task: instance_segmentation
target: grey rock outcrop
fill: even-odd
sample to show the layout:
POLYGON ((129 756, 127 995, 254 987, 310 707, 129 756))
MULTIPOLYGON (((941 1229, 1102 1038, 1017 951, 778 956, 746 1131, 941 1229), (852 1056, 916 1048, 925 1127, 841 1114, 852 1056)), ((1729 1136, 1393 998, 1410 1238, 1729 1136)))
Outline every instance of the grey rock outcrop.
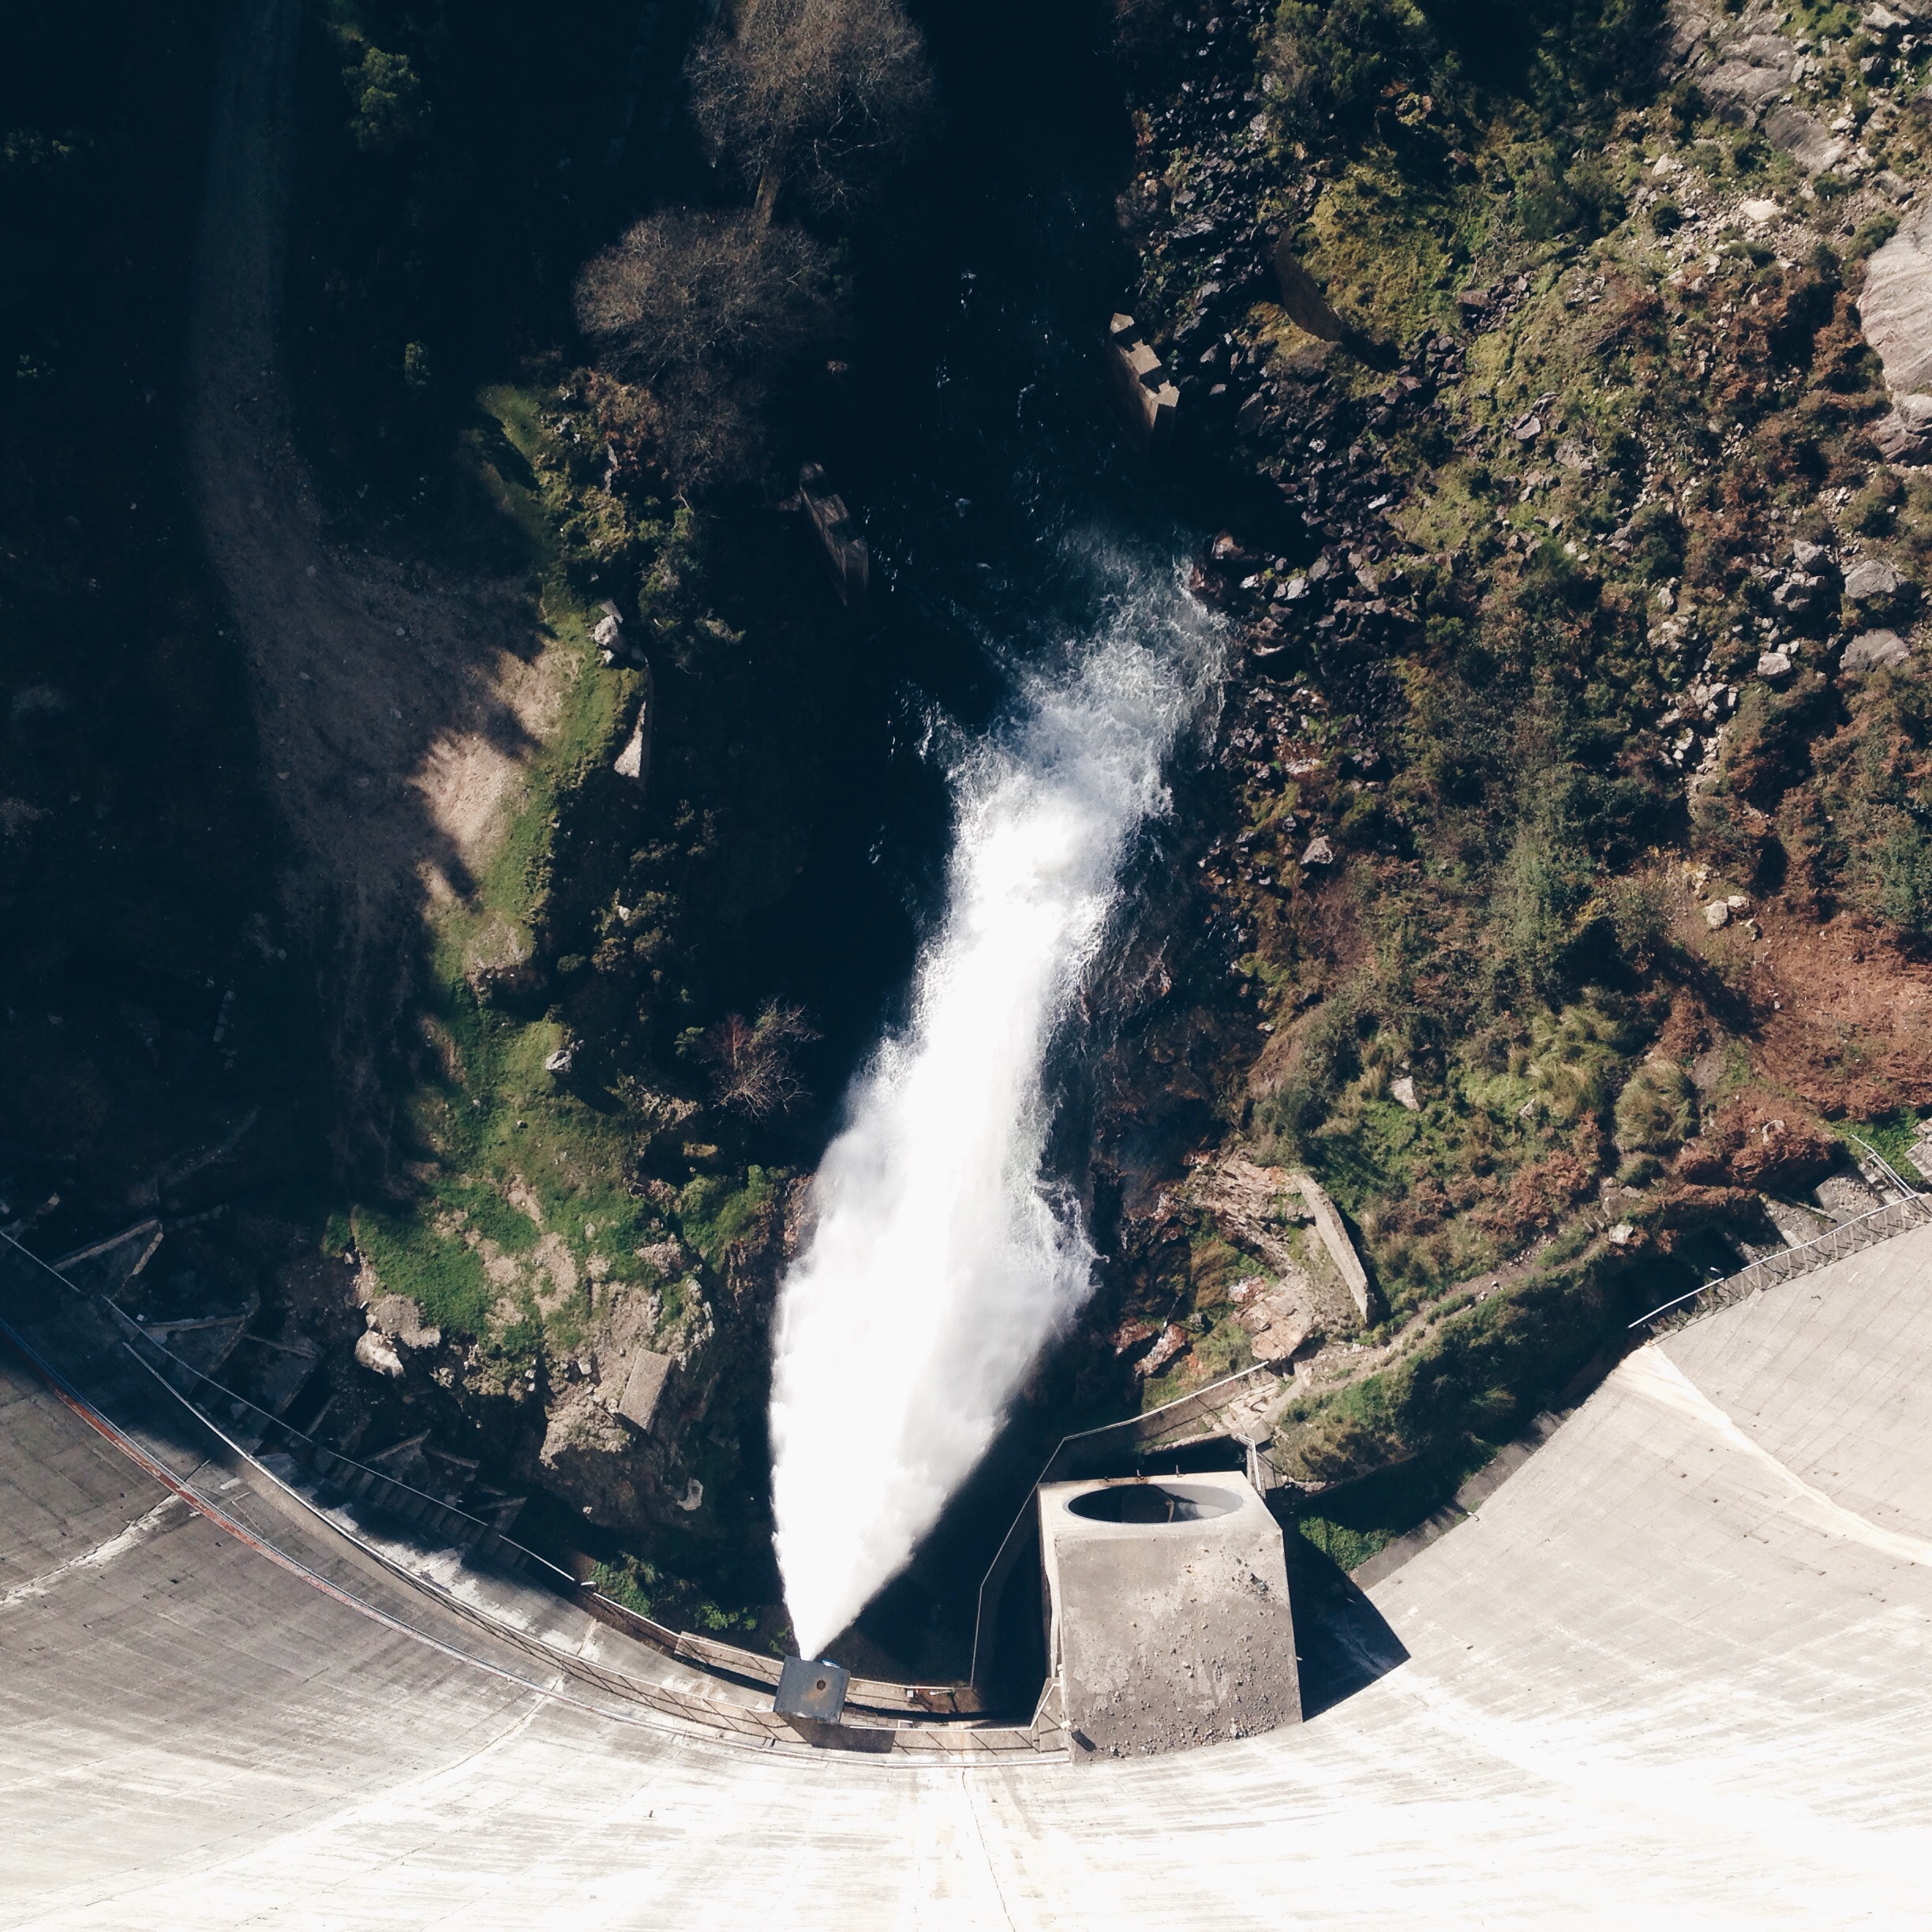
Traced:
POLYGON ((654 684, 647 668, 645 676, 643 692, 631 732, 612 765, 614 772, 642 785, 648 783, 654 721, 654 684))
POLYGON ((1727 119, 1755 121, 1768 103, 1791 88, 1798 55, 1793 43, 1777 34, 1759 33, 1732 42, 1718 51, 1716 64, 1696 75, 1698 87, 1716 110, 1727 119))
POLYGON ((1908 392, 1896 397, 1893 411, 1870 428, 1869 433, 1881 454, 1891 462, 1921 466, 1932 462, 1932 395, 1908 392))
POLYGON ((1855 565, 1844 576, 1844 596, 1849 602, 1861 605, 1887 601, 1897 595, 1904 581, 1893 567, 1877 560, 1869 560, 1855 565))
POLYGON ((1880 358, 1888 387, 1896 396, 1917 395, 1932 388, 1932 203, 1909 216, 1896 234, 1870 257, 1859 302, 1859 312, 1866 339, 1880 358))
POLYGON ((1846 155, 1846 145, 1814 116, 1799 107, 1788 104, 1777 107, 1764 119, 1762 132, 1773 144, 1790 154, 1807 173, 1814 174, 1833 167, 1846 155))
POLYGON ((1841 661, 1841 669, 1848 675, 1862 673, 1902 662, 1908 654, 1906 643, 1893 630, 1880 628, 1859 633, 1846 647, 1841 661))

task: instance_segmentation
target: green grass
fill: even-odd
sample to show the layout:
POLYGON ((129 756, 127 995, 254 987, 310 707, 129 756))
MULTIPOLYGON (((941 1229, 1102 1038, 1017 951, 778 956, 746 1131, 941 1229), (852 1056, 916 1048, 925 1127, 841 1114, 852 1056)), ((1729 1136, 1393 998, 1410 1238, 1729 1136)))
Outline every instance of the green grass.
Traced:
POLYGON ((493 1298, 477 1255, 460 1241, 448 1239, 418 1219, 358 1207, 352 1219, 356 1243, 373 1265, 387 1292, 408 1297, 419 1304, 431 1322, 463 1335, 480 1333, 493 1298))
POLYGON ((1864 1152, 1852 1137, 1854 1134, 1872 1148, 1910 1184, 1919 1185, 1918 1171, 1908 1157, 1919 1138, 1919 1117, 1914 1110, 1903 1107, 1870 1120, 1840 1125, 1835 1130, 1856 1158, 1864 1152))

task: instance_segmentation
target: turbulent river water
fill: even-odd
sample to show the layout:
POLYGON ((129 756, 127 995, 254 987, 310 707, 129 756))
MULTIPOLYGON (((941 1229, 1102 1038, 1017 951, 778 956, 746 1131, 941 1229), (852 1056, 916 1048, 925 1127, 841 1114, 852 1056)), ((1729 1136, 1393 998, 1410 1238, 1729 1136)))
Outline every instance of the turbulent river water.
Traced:
POLYGON ((798 1643, 816 1655, 863 1613, 863 1634, 921 1674, 957 1670, 978 1582, 1038 1461, 1002 1427, 1016 1392, 1091 1291, 1095 1257, 1080 1203, 1086 1159, 1069 1082, 1093 1020, 1096 959, 1126 930, 1122 883, 1148 856, 1147 827, 1168 810, 1164 776, 1219 687, 1219 630, 1182 585, 1199 534, 1174 520, 1216 511, 1120 446, 1099 365, 1104 327, 1127 275, 1112 204, 1133 151, 1118 88, 1073 9, 1046 18, 999 2, 993 17, 934 10, 926 24, 953 108, 919 193, 925 219, 860 270, 878 306, 865 329, 866 406, 825 425, 826 458, 867 519, 880 614, 855 646, 851 699, 841 713, 852 751, 830 773, 816 857, 770 929, 774 948, 796 958, 794 997, 826 1021, 828 1091, 846 1090, 814 1181, 812 1234, 781 1287, 769 1410, 776 1550, 798 1643))
POLYGON ((1214 627, 1166 559, 1151 564, 1091 541, 1065 567, 1091 586, 1091 624, 1017 669, 1009 715, 950 760, 955 826, 943 918, 919 957, 911 1020, 886 1038, 853 1086, 847 1125, 827 1151, 814 1183, 814 1230, 781 1296, 772 1411, 776 1544, 796 1633, 805 1654, 817 1654, 904 1566, 990 1443, 1005 1408, 1042 1347, 1077 1309, 1089 1290, 1092 1252, 1072 1191, 1044 1168, 1054 1099, 1044 1075, 1050 1046, 1074 1015, 1085 972, 1108 930, 1122 858, 1139 827, 1166 807, 1161 766, 1219 664, 1214 627))

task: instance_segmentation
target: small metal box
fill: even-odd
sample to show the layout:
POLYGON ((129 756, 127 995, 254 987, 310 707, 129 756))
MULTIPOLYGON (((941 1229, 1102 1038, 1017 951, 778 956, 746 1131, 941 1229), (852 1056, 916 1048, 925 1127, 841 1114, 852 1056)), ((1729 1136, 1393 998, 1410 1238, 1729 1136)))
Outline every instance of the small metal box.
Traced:
POLYGON ((773 1708, 778 1715, 837 1722, 842 1714, 850 1677, 845 1668, 829 1661, 787 1657, 782 1664, 773 1708))

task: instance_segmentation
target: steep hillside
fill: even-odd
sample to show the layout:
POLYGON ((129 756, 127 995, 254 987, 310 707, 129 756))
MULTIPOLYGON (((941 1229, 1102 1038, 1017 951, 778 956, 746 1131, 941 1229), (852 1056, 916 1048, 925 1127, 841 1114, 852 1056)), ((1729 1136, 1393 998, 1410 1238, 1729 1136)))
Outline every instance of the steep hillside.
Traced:
POLYGON ((1024 648, 1058 649, 1072 532, 1195 554, 1192 593, 1219 613, 1226 681, 1181 749, 1050 1075, 1061 1103, 1050 1155, 1099 1250, 1094 1299, 1043 1357, 994 1452, 865 1641, 950 1669, 979 1567, 1054 1438, 1265 1364, 1253 1410, 1317 1542, 1350 1560, 1417 1521, 1507 1440, 1604 1372, 1634 1316, 1748 1254, 1873 1205, 1932 1104, 1932 769, 1920 593, 1932 565, 1932 258, 1925 245, 1932 19, 1894 9, 1335 0, 1062 10, 1018 72, 997 35, 894 2, 473 12, 395 0, 255 0, 225 31, 151 9, 99 91, 77 82, 111 9, 43 24, 1 116, 0 193, 22 271, 6 290, 0 623, 9 752, 0 785, 4 1224, 53 1253, 155 1213, 165 1239, 127 1301, 156 1320, 245 1313, 254 1338, 223 1370, 333 1444, 500 1521, 652 1613, 783 1644, 769 1500, 769 1312, 848 1080, 893 1022, 942 898, 949 758, 1006 706, 1024 648), (1173 418, 1142 448, 1110 386, 1110 308, 1173 380, 1173 418), (1353 1284, 1315 1216, 1325 1190, 1366 1271, 1353 1284))
MULTIPOLYGON (((1838 9, 1429 9, 1355 4, 1121 15, 1141 149, 1120 214, 1142 260, 1131 309, 1179 380, 1178 432, 1275 492, 1271 510, 1218 539, 1202 578, 1246 642, 1191 859, 1200 884, 1174 919, 1219 936, 1235 1001, 1166 1031, 1216 1046, 1193 1076, 1226 1148, 1321 1177, 1350 1212, 1380 1297, 1366 1328, 1304 1291, 1304 1343, 1277 1448, 1309 1484, 1391 1471, 1335 1499, 1370 1539, 1419 1511, 1616 1346, 1623 1323, 1739 1251, 1820 1223, 1807 1190, 1848 1155, 1844 1124, 1900 1159, 1928 1091, 1926 717, 1915 636, 1932 498, 1918 462, 1921 276, 1911 210, 1926 171, 1925 36, 1902 14, 1838 9)), ((1178 1173, 1130 1177, 1122 1216, 1121 1353, 1180 1320, 1190 1349, 1145 1386, 1168 1395, 1248 1359, 1243 1303, 1272 1270, 1249 1223, 1207 1184, 1223 1155, 1183 1185, 1178 1173)), ((1119 1077, 1145 1110, 1148 1070, 1124 1062, 1119 1077)), ((1840 1200, 1878 1196, 1848 1174, 1840 1200)))

